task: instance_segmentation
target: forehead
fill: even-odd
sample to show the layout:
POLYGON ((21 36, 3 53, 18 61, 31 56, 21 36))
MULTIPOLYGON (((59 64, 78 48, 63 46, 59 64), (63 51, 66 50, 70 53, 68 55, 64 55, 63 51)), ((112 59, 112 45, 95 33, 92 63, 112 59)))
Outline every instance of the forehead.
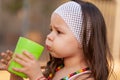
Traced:
POLYGON ((53 13, 51 17, 51 21, 50 25, 52 26, 56 26, 67 27, 68 29, 68 26, 64 20, 63 21, 62 17, 60 17, 57 13, 53 13))

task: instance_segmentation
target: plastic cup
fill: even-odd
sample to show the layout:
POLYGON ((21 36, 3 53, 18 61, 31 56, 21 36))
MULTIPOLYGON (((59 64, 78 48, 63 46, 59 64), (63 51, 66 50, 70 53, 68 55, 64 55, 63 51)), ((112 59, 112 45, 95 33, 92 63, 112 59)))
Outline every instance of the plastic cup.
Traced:
MULTIPOLYGON (((37 61, 41 55, 42 51, 43 53, 44 47, 43 46, 38 44, 35 42, 30 40, 23 37, 20 37, 17 43, 13 56, 13 58, 15 54, 21 54, 24 52, 22 51, 27 51, 33 55, 36 59, 37 61)), ((12 68, 22 68, 22 66, 16 62, 12 59, 11 58, 10 64, 8 68, 8 72, 9 70, 10 72, 15 74, 21 77, 27 78, 27 75, 23 73, 14 71, 12 68)))

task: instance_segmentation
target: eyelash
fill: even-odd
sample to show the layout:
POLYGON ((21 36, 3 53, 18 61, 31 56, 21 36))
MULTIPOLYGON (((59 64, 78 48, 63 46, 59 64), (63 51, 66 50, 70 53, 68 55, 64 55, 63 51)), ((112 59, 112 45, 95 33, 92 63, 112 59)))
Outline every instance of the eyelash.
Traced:
MULTIPOLYGON (((55 31, 59 34, 63 33, 61 31, 57 30, 55 31)), ((52 32, 53 31, 51 27, 50 31, 52 32)))
POLYGON ((58 34, 62 34, 61 33, 58 29, 57 32, 58 34))

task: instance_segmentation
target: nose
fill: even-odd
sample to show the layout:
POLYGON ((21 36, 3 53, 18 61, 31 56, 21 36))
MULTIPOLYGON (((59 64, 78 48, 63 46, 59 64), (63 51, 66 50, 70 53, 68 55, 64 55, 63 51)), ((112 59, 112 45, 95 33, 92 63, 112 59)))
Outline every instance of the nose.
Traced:
POLYGON ((47 36, 47 39, 53 41, 54 38, 53 33, 52 31, 51 34, 50 32, 47 36))

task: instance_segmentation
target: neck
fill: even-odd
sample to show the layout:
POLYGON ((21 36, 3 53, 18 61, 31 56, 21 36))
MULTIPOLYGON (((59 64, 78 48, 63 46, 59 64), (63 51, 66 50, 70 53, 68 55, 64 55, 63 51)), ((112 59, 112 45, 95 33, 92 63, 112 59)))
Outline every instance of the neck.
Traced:
POLYGON ((78 54, 80 55, 76 55, 71 57, 64 58, 64 67, 69 68, 79 68, 80 69, 88 67, 88 65, 86 61, 85 60, 82 55, 78 54))

